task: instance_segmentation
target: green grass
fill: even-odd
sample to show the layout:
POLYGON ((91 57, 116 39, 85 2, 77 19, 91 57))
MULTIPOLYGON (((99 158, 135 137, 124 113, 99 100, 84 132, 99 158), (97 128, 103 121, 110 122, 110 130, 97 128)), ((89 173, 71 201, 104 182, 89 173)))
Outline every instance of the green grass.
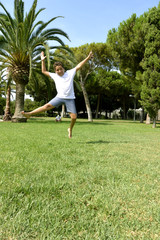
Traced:
POLYGON ((79 119, 75 126, 72 139, 68 139, 67 130, 69 123, 69 118, 60 123, 56 123, 53 119, 34 118, 25 123, 18 124, 7 122, 0 122, 0 240, 7 240, 77 240, 81 239, 86 240, 140 240, 160 239, 160 125, 155 129, 148 125, 126 121, 97 120, 92 123, 79 119))

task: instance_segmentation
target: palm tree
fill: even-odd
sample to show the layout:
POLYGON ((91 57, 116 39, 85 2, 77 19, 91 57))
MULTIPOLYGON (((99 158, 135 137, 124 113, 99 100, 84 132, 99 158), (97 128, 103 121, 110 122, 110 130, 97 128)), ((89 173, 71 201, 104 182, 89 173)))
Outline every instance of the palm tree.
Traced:
POLYGON ((50 66, 49 61, 50 57, 50 53, 54 48, 59 48, 64 45, 63 41, 59 37, 59 35, 63 36, 69 39, 66 33, 61 30, 56 28, 46 29, 47 26, 58 17, 54 17, 45 23, 41 21, 35 22, 37 17, 44 8, 43 8, 36 12, 37 0, 34 0, 31 8, 24 18, 24 2, 21 0, 14 0, 14 18, 12 18, 8 11, 0 1, 0 6, 4 10, 4 14, 0 13, 0 33, 1 31, 0 40, 0 62, 2 62, 3 68, 7 68, 16 84, 16 103, 14 116, 12 118, 12 122, 25 122, 26 118, 20 113, 24 108, 24 99, 25 87, 28 83, 32 75, 32 71, 39 71, 37 67, 40 60, 40 52, 46 50, 46 52, 48 63, 48 67, 50 66), (53 40, 59 43, 61 46, 55 46, 49 47, 47 43, 49 40, 53 40))

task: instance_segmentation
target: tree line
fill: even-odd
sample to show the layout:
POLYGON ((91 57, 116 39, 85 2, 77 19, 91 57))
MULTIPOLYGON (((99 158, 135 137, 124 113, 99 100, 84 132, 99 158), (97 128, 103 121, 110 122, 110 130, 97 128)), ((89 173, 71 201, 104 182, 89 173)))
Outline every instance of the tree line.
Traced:
MULTIPOLYGON (((8 89, 8 94, 10 94, 9 88, 15 83, 16 92, 15 109, 12 122, 27 121, 20 113, 24 108, 24 94, 25 92, 32 96, 36 102, 47 102, 56 94, 56 90, 52 81, 41 74, 40 52, 44 50, 47 57, 47 69, 53 72, 53 63, 58 60, 62 61, 65 69, 72 68, 85 57, 92 50, 94 54, 94 59, 88 62, 80 71, 75 78, 76 103, 78 112, 83 116, 87 113, 88 120, 92 121, 94 117, 97 118, 101 112, 109 113, 116 109, 121 108, 122 118, 126 119, 128 110, 133 104, 133 99, 129 96, 133 96, 138 106, 142 108, 153 120, 153 126, 156 127, 156 119, 157 113, 160 108, 160 33, 160 4, 156 7, 150 9, 139 17, 134 14, 125 21, 121 22, 117 29, 114 28, 109 31, 105 43, 92 43, 73 48, 69 48, 59 37, 63 36, 69 40, 68 34, 57 28, 53 28, 49 29, 48 26, 51 22, 56 20, 56 17, 45 23, 42 21, 36 21, 37 17, 44 9, 36 10, 37 6, 37 0, 34 0, 30 10, 24 17, 24 2, 21 0, 14 0, 14 17, 12 18, 10 14, 1 2, 0 5, 4 12, 0 16, 0 59, 1 65, 0 96, 1 101, 0 108, 3 100, 1 95, 5 92, 4 88, 8 89), (57 46, 51 46, 47 43, 53 40, 57 42, 57 46)), ((8 108, 6 105, 5 118, 6 120, 10 119, 8 108)), ((5 102, 9 105, 9 100, 5 102)))

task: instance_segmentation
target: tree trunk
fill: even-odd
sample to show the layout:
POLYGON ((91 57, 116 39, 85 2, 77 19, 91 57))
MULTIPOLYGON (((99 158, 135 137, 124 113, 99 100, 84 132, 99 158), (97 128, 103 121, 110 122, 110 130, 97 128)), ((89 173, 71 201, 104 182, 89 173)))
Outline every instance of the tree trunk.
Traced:
POLYGON ((10 121, 11 120, 10 107, 10 101, 11 87, 9 86, 7 90, 6 101, 5 113, 3 119, 5 121, 10 121))
POLYGON ((12 118, 12 122, 26 122, 27 120, 28 119, 24 117, 21 113, 22 110, 23 112, 24 108, 24 99, 25 89, 25 85, 21 83, 17 82, 16 85, 16 96, 15 111, 14 116, 12 118))
POLYGON ((153 123, 152 128, 156 128, 156 118, 153 118, 153 123))
POLYGON ((146 120, 146 124, 150 124, 151 122, 150 118, 148 113, 147 112, 146 120))
POLYGON ((100 102, 101 95, 99 94, 98 93, 97 106, 96 110, 96 114, 95 118, 98 119, 98 114, 99 110, 100 102))
POLYGON ((89 100, 87 92, 83 82, 81 80, 80 85, 82 89, 83 94, 86 106, 88 117, 88 121, 92 122, 93 121, 92 114, 92 113, 89 100))
POLYGON ((140 114, 140 123, 143 123, 144 117, 144 108, 142 108, 140 114))
POLYGON ((123 101, 123 112, 122 119, 127 119, 127 115, 126 106, 126 100, 124 96, 123 101))

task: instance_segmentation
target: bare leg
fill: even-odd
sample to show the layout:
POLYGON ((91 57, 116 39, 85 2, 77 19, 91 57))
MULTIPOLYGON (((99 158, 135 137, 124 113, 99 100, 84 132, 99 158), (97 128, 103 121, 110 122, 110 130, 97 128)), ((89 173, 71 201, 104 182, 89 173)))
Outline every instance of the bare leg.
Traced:
POLYGON ((46 111, 50 110, 51 109, 55 107, 48 103, 30 112, 26 112, 22 111, 21 113, 27 118, 29 118, 33 115, 46 111))
POLYGON ((76 121, 77 117, 77 114, 71 113, 70 115, 71 119, 70 128, 68 128, 68 137, 71 138, 72 138, 72 130, 76 121))

